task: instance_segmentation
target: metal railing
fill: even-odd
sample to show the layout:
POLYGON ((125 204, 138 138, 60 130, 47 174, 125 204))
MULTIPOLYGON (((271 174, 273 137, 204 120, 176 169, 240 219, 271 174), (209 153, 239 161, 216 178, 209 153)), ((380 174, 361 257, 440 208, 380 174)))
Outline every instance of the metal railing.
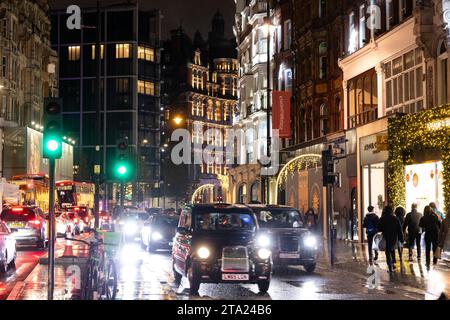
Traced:
POLYGON ((368 109, 361 112, 353 116, 349 116, 349 127, 352 128, 375 121, 377 118, 377 107, 373 107, 373 108, 368 109))

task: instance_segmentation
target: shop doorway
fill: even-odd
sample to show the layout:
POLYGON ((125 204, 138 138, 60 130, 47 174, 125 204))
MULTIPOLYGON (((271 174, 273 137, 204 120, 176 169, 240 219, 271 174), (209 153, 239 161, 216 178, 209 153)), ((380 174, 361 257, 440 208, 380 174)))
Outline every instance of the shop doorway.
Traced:
POLYGON ((443 185, 444 181, 443 176, 443 166, 441 161, 430 162, 405 166, 405 178, 406 200, 407 210, 410 210, 412 203, 417 203, 419 212, 423 212, 424 207, 431 202, 435 202, 437 207, 441 211, 443 211, 444 203, 443 185))
POLYGON ((350 239, 355 241, 359 240, 358 225, 358 216, 357 195, 357 189, 353 188, 351 192, 351 200, 350 221, 350 239))

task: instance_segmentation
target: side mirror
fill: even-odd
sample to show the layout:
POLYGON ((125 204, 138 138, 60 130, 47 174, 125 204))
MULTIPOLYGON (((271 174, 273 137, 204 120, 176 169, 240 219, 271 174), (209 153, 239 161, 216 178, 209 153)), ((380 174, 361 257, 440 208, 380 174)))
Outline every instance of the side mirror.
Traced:
POLYGON ((178 227, 177 229, 177 233, 184 235, 186 235, 188 233, 188 229, 184 227, 178 227))

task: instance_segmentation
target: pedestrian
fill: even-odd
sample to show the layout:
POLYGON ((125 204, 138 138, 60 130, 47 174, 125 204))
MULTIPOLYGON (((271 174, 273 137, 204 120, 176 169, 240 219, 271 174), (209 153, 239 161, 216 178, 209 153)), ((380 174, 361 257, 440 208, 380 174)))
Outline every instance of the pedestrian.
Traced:
POLYGON ((366 228, 366 232, 368 244, 369 258, 369 262, 372 262, 373 259, 375 262, 378 258, 378 250, 373 250, 373 239, 377 232, 377 228, 379 220, 379 218, 374 212, 374 207, 370 205, 367 209, 369 211, 368 212, 364 218, 363 223, 363 228, 366 228), (374 260, 373 257, 373 253, 375 253, 374 258, 374 260))
POLYGON ((442 250, 446 247, 444 247, 446 240, 449 235, 450 219, 450 209, 448 209, 446 215, 445 219, 442 222, 439 233, 439 237, 438 246, 440 250, 442 250))
POLYGON ((387 205, 383 210, 382 215, 379 221, 378 226, 378 231, 382 233, 386 243, 385 253, 389 272, 392 273, 395 267, 395 250, 398 245, 398 241, 403 242, 403 237, 402 228, 398 219, 394 215, 392 206, 387 205))
POLYGON ((444 214, 440 211, 438 209, 435 203, 433 202, 432 201, 429 205, 431 208, 434 214, 438 217, 439 221, 443 221, 445 218, 444 214))
POLYGON ((317 218, 312 208, 311 208, 307 210, 307 211, 304 218, 305 219, 305 223, 307 227, 311 232, 315 232, 316 230, 317 222, 317 218))
POLYGON ((422 219, 422 214, 417 211, 417 204, 413 203, 411 207, 411 211, 406 216, 402 228, 404 233, 407 228, 408 236, 409 258, 409 262, 413 260, 412 259, 414 244, 416 244, 417 252, 417 260, 420 261, 421 257, 421 234, 419 224, 421 217, 422 219))
MULTIPOLYGON (((420 220, 419 225, 425 233, 426 258, 426 266, 429 271, 430 268, 430 253, 435 251, 437 247, 440 226, 440 222, 437 215, 432 210, 431 206, 426 206, 424 210, 424 215, 420 220)), ((433 264, 437 263, 436 257, 433 257, 433 264)))
MULTIPOLYGON (((399 221, 401 226, 403 225, 405 218, 406 210, 402 207, 400 206, 396 208, 394 214, 397 218, 399 221)), ((402 260, 403 242, 400 242, 399 240, 398 247, 399 261, 403 261, 402 260)))

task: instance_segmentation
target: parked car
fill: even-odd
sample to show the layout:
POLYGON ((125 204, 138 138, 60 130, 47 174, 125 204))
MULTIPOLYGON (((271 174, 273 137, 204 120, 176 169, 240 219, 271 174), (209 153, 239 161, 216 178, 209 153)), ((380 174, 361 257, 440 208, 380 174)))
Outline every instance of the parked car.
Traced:
POLYGON ((199 204, 186 206, 180 216, 179 225, 174 241, 172 253, 173 261, 173 270, 176 282, 180 282, 183 276, 187 277, 190 284, 190 293, 194 294, 198 292, 201 283, 250 283, 257 284, 261 293, 267 292, 271 281, 272 265, 272 259, 267 237, 259 232, 258 222, 252 210, 242 205, 222 204, 199 204))
POLYGON ((71 218, 68 212, 64 212, 58 211, 55 214, 56 231, 57 235, 62 236, 63 236, 67 233, 69 233, 73 234, 75 229, 75 224, 73 220, 71 218))
POLYGON ((151 252, 155 252, 159 249, 172 249, 173 242, 178 224, 179 218, 178 216, 159 214, 150 217, 148 221, 144 223, 144 225, 141 231, 141 241, 144 248, 151 252))
POLYGON ((95 218, 93 214, 91 209, 86 207, 80 206, 76 206, 78 207, 73 207, 68 210, 73 211, 77 213, 79 217, 83 222, 83 228, 79 231, 82 232, 89 231, 94 228, 95 222, 95 218))
POLYGON ((0 273, 6 273, 9 268, 15 268, 16 254, 17 256, 16 245, 16 241, 11 231, 4 222, 0 221, 0 273))
POLYGON ((35 245, 40 248, 45 248, 48 239, 47 226, 47 222, 41 209, 34 206, 15 206, 10 208, 3 210, 0 216, 0 220, 6 223, 9 229, 14 232, 12 234, 18 245, 35 245))
POLYGON ((266 232, 271 241, 271 248, 275 265, 302 265, 308 273, 315 271, 318 246, 317 238, 305 227, 303 218, 299 211, 292 207, 276 205, 263 205, 253 204, 247 206, 252 209, 256 216, 261 230, 266 232))

